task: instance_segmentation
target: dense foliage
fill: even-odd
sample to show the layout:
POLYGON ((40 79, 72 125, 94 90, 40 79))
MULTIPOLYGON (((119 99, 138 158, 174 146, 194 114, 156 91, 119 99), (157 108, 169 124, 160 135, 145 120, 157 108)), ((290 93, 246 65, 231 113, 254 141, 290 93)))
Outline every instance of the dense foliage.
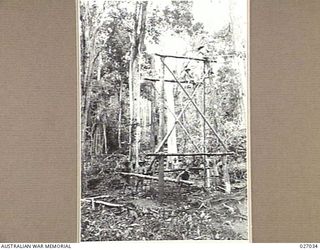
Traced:
MULTIPOLYGON (((122 150, 128 150, 129 104, 128 70, 130 58, 131 37, 133 30, 133 17, 132 10, 134 6, 124 2, 105 2, 103 7, 84 2, 81 6, 81 42, 82 68, 81 73, 82 77, 82 114, 88 113, 87 121, 82 120, 82 125, 84 132, 83 151, 90 152, 86 147, 91 147, 94 122, 105 121, 107 128, 107 145, 109 154, 123 146, 122 150), (117 133, 121 133, 121 145, 117 140, 117 133), (117 116, 121 107, 122 111, 121 119, 117 116), (91 102, 86 112, 86 102, 91 102), (119 95, 123 95, 120 101, 119 95)), ((173 32, 190 41, 189 47, 193 56, 205 56, 211 59, 215 59, 219 56, 218 67, 211 75, 211 85, 207 85, 207 115, 218 131, 226 138, 238 133, 239 128, 244 129, 242 102, 244 96, 238 70, 233 64, 234 56, 245 58, 244 52, 236 52, 233 46, 232 30, 230 25, 215 34, 209 34, 204 28, 203 24, 194 21, 191 10, 192 2, 177 2, 173 1, 172 5, 161 8, 150 5, 148 15, 146 40, 150 43, 158 44, 163 32, 173 32)), ((149 76, 152 70, 150 55, 144 51, 143 56, 142 75, 149 76)), ((186 114, 190 131, 198 122, 199 114, 192 108, 186 114)), ((198 65, 190 61, 185 63, 191 70, 189 74, 199 78, 202 72, 198 65)), ((149 100, 153 99, 150 84, 142 83, 141 88, 141 95, 149 100)), ((176 92, 177 101, 182 103, 186 100, 181 90, 176 92)), ((218 143, 213 137, 208 146, 217 149, 218 143)), ((183 140, 183 133, 179 133, 178 140, 183 140)), ((193 136, 201 136, 195 130, 193 136)), ((179 111, 178 104, 175 111, 179 111)), ((91 157, 96 155, 86 155, 91 157)))

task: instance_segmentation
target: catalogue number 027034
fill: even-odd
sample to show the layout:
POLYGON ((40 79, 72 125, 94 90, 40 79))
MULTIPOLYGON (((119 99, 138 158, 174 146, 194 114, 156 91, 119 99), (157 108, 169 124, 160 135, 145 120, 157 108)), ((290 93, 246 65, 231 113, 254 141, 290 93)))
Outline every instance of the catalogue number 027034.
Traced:
POLYGON ((301 243, 300 246, 301 249, 313 249, 318 248, 318 244, 312 243, 301 243))

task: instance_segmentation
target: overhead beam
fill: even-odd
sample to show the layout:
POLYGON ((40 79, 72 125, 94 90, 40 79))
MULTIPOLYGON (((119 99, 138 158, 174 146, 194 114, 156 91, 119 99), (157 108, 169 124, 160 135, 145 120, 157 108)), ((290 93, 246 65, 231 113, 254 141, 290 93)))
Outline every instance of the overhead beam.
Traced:
MULTIPOLYGON (((161 79, 150 78, 144 78, 142 79, 146 81, 159 82, 160 80, 161 79)), ((177 83, 177 81, 175 80, 163 80, 166 82, 173 83, 177 83)), ((182 81, 179 83, 190 83, 190 81, 182 81)))
POLYGON ((219 156, 232 155, 236 154, 233 152, 219 152, 215 153, 149 153, 145 155, 147 156, 219 156))
POLYGON ((200 58, 192 57, 182 56, 166 55, 155 53, 155 55, 163 58, 168 58, 183 59, 192 60, 204 62, 218 62, 215 60, 210 60, 207 58, 200 58))

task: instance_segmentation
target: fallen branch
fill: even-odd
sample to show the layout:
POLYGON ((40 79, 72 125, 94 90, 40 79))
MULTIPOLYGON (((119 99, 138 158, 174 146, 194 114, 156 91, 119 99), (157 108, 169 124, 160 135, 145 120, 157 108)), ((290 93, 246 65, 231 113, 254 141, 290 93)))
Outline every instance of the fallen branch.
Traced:
POLYGON ((213 203, 217 203, 219 202, 232 200, 241 201, 241 200, 246 198, 246 196, 240 196, 236 197, 232 196, 234 197, 222 197, 214 200, 212 199, 207 199, 206 201, 213 203))
MULTIPOLYGON (((138 174, 134 173, 130 173, 120 172, 121 175, 128 176, 134 176, 139 178, 146 179, 154 180, 158 181, 158 177, 151 176, 147 175, 138 174)), ((183 183, 189 185, 194 185, 196 184, 190 181, 180 180, 178 180, 166 177, 164 177, 164 181, 172 182, 177 183, 183 183)))
POLYGON ((91 199, 89 200, 94 199, 103 198, 107 198, 111 196, 109 195, 99 195, 101 196, 88 197, 83 199, 88 199, 86 200, 91 199))
POLYGON ((95 203, 100 204, 107 205, 105 206, 112 207, 123 207, 126 205, 122 204, 116 204, 107 202, 99 201, 94 201, 95 203))
POLYGON ((81 201, 88 202, 93 203, 91 204, 97 203, 95 204, 100 204, 105 205, 109 207, 122 207, 126 206, 123 204, 116 204, 102 201, 96 200, 93 199, 95 198, 84 198, 86 199, 81 199, 81 201))

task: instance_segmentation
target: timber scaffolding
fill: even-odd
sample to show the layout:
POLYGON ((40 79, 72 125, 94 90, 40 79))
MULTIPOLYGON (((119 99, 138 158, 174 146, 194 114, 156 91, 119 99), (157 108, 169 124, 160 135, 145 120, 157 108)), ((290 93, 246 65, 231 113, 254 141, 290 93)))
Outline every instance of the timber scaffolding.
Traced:
MULTIPOLYGON (((202 156, 204 160, 202 164, 205 178, 204 183, 204 187, 210 187, 210 173, 206 158, 210 156, 218 156, 222 157, 222 168, 225 172, 224 175, 225 181, 228 181, 230 186, 229 176, 226 164, 226 156, 236 154, 235 152, 229 151, 227 147, 222 139, 206 117, 206 79, 209 79, 211 86, 213 81, 209 75, 210 63, 216 63, 218 60, 211 60, 207 57, 201 58, 183 56, 165 55, 156 53, 154 55, 159 57, 161 62, 161 71, 159 79, 149 78, 143 78, 143 80, 151 82, 154 89, 156 89, 154 83, 160 83, 160 98, 161 102, 159 107, 160 113, 159 126, 160 128, 158 138, 160 142, 156 147, 153 153, 146 154, 146 156, 153 156, 149 169, 153 169, 155 161, 159 162, 158 176, 159 188, 159 195, 160 201, 162 201, 164 190, 164 183, 165 179, 164 174, 164 157, 175 156, 187 157, 190 156, 202 156), (167 58, 198 61, 203 63, 203 69, 204 75, 200 81, 194 84, 194 88, 191 94, 189 94, 183 85, 183 83, 190 83, 190 81, 180 81, 175 74, 165 62, 166 57, 167 58), (177 124, 179 124, 190 140, 197 152, 195 153, 167 153, 161 152, 165 144, 174 130, 177 124), (202 118, 202 142, 203 146, 201 151, 193 140, 185 127, 181 122, 180 119, 191 103, 202 118), (177 116, 173 110, 170 110, 169 104, 165 104, 164 91, 164 86, 165 82, 172 83, 177 83, 183 92, 187 97, 188 101, 177 116), (225 152, 206 152, 206 127, 208 127, 222 146, 225 152), (164 107, 165 105, 175 119, 175 122, 171 129, 164 135, 164 107), (193 99, 193 98, 201 84, 203 88, 202 95, 202 111, 198 106, 193 99), (170 73, 174 80, 164 80, 166 70, 170 73)), ((230 192, 230 188, 226 187, 225 191, 230 192)))

